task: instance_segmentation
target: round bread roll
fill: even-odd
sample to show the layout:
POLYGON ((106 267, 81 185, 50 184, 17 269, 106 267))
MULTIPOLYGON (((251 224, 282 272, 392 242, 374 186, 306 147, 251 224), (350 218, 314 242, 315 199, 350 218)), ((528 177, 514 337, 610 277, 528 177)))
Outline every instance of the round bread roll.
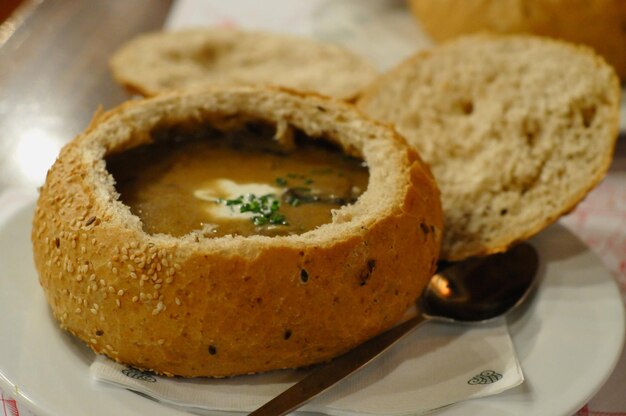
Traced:
POLYGON ((123 363, 168 375, 221 377, 303 366, 331 359, 394 325, 421 292, 435 270, 441 240, 442 218, 438 189, 426 165, 392 129, 364 117, 349 104, 280 90, 240 87, 173 94, 127 103, 95 119, 87 130, 62 149, 41 190, 34 218, 32 236, 35 262, 51 311, 62 327, 87 343, 92 350, 123 363), (227 130, 252 121, 260 121, 301 131, 309 140, 333 142, 347 154, 363 159, 369 170, 368 187, 356 202, 334 211, 331 222, 303 234, 273 237, 259 235, 207 238, 199 231, 179 237, 144 232, 140 218, 118 199, 113 176, 107 171, 105 157, 157 140, 170 128, 204 126, 227 130))
POLYGON ((474 35, 458 39, 415 55, 379 78, 364 94, 357 104, 360 109, 377 119, 394 124, 397 129, 430 165, 441 189, 445 223, 441 258, 453 260, 503 251, 516 242, 524 240, 539 232, 575 207, 602 178, 610 166, 619 126, 620 88, 614 70, 589 48, 529 35, 505 36, 474 35))
POLYGON ((130 90, 149 96, 168 90, 202 86, 227 85, 275 85, 303 92, 311 92, 346 100, 354 99, 362 89, 376 78, 378 72, 362 58, 338 46, 320 43, 309 39, 262 32, 249 32, 230 29, 196 29, 176 32, 159 32, 141 35, 127 43, 113 55, 110 64, 115 79, 130 90))
POLYGON ((626 79, 626 1, 622 0, 409 0, 410 8, 428 34, 438 41, 447 40, 460 35, 483 31, 491 31, 499 33, 528 33, 559 38, 570 42, 586 44, 592 47, 614 66, 622 80, 626 79))

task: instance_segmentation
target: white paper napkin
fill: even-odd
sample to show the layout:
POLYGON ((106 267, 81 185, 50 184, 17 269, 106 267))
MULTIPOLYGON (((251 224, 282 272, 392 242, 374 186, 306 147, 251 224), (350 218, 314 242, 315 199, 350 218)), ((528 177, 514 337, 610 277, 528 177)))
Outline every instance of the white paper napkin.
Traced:
MULTIPOLYGON (((303 407, 302 411, 312 411, 332 415, 415 415, 461 401, 496 394, 523 383, 523 376, 504 319, 493 324, 474 326, 462 326, 434 323, 425 324, 367 367, 346 379, 332 389, 303 407)), ((307 372, 300 370, 285 370, 256 375, 235 377, 228 379, 188 379, 160 377, 124 366, 102 357, 98 357, 91 366, 91 373, 95 379, 145 394, 163 403, 180 407, 195 413, 210 414, 215 411, 250 412, 285 390, 303 377, 307 372)))

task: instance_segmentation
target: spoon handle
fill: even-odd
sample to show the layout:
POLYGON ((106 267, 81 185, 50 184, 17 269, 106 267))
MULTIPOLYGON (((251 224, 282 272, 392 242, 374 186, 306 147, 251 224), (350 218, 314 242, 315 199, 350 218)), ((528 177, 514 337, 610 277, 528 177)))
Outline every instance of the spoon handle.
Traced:
POLYGON ((366 365, 397 342, 427 319, 419 312, 416 316, 363 343, 328 363, 319 366, 303 379, 253 412, 248 416, 282 416, 298 408, 337 383, 366 365))

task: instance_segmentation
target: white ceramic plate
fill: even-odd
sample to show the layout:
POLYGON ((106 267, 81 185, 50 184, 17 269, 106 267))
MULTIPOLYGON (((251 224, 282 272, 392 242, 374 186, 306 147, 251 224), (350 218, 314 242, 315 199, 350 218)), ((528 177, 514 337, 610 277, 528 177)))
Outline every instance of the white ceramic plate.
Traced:
MULTIPOLYGON (((432 413, 439 416, 454 416, 477 414, 482 416, 511 415, 532 415, 571 416, 600 388, 612 371, 623 346, 625 325, 623 304, 618 290, 611 276, 597 257, 563 227, 554 226, 533 240, 541 256, 541 286, 530 304, 510 318, 510 328, 526 378, 525 384, 496 396, 456 404, 432 413)), ((88 370, 94 355, 87 348, 59 330, 50 315, 33 267, 30 240, 31 217, 33 208, 31 204, 9 213, 5 210, 0 217, 0 384, 6 392, 15 396, 20 405, 31 410, 38 416, 80 416, 141 415, 168 416, 186 414, 131 392, 93 382, 88 370)))

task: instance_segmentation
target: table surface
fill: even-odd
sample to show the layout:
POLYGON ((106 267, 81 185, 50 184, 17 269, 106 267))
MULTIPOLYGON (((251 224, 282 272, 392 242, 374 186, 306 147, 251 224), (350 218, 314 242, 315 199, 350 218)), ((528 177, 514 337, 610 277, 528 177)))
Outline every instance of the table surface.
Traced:
MULTIPOLYGON (((129 95, 114 83, 108 70, 107 61, 112 52, 122 43, 138 33, 161 28, 172 6, 173 0, 105 0, 95 1, 73 0, 26 0, 0 28, 0 201, 11 200, 3 197, 15 190, 32 190, 42 184, 47 170, 64 144, 85 128, 99 107, 107 109, 128 99, 129 95)), ((597 252, 614 275, 626 301, 626 132, 622 131, 610 171, 606 178, 575 211, 560 221, 597 252)), ((622 387, 626 385, 626 351, 605 386, 577 415, 626 416, 626 397, 622 387)), ((21 409, 8 394, 0 391, 0 416, 31 414, 25 409, 21 409)))

